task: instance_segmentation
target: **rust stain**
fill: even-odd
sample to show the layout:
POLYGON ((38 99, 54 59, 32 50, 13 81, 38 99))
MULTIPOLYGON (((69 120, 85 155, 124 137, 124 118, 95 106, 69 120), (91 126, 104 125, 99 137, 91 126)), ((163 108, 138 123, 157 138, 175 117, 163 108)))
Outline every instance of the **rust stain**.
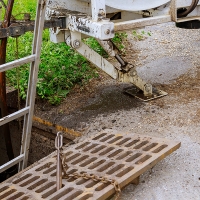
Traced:
POLYGON ((45 125, 51 127, 56 127, 54 128, 58 131, 61 131, 66 133, 75 137, 79 137, 83 135, 79 132, 77 132, 71 129, 69 129, 65 127, 55 124, 52 123, 48 121, 35 116, 33 117, 33 121, 37 122, 43 125, 45 125))

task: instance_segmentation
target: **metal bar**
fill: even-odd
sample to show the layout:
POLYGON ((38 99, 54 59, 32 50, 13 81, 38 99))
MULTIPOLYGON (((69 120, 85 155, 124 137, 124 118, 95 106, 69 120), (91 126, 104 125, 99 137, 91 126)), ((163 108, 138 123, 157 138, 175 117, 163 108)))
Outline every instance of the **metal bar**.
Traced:
POLYGON ((22 154, 17 157, 11 160, 3 165, 0 166, 0 173, 4 171, 17 164, 23 160, 24 156, 24 154, 22 154))
POLYGON ((6 116, 2 118, 0 118, 0 126, 1 126, 20 117, 25 115, 25 114, 29 113, 29 111, 30 107, 25 107, 27 108, 24 108, 18 111, 6 116))
POLYGON ((46 8, 47 4, 47 0, 43 0, 41 1, 39 0, 38 3, 37 13, 36 18, 34 34, 34 40, 32 53, 36 55, 35 60, 35 62, 32 62, 30 69, 29 80, 29 82, 27 94, 26 107, 30 106, 29 114, 25 115, 24 120, 24 124, 22 140, 21 154, 24 154, 24 158, 23 162, 19 164, 19 170, 21 170, 27 167, 28 158, 30 142, 31 137, 32 121, 33 117, 35 100, 36 92, 36 88, 38 73, 40 60, 41 48, 42 40, 42 36, 44 25, 44 21, 46 8))
POLYGON ((92 15, 92 19, 95 21, 97 21, 101 20, 101 19, 106 17, 106 13, 105 0, 91 0, 92 15))
MULTIPOLYGON (((11 23, 11 26, 7 28, 0 28, 0 39, 3 38, 5 38, 11 36, 13 37, 18 36, 25 34, 25 33, 30 31, 34 31, 35 23, 35 21, 31 20, 33 21, 13 21, 15 22, 11 23)), ((64 18, 63 18, 56 19, 58 18, 51 20, 46 20, 44 25, 44 29, 56 27, 64 28, 65 26, 64 21, 65 23, 64 18)))
POLYGON ((124 30, 137 28, 145 26, 149 26, 159 24, 168 22, 172 21, 170 15, 163 15, 165 16, 160 16, 145 18, 134 20, 133 20, 122 22, 115 23, 114 28, 115 31, 120 31, 124 30))
POLYGON ((1 72, 12 69, 13 68, 21 66, 21 65, 29 63, 35 61, 35 55, 31 55, 26 57, 10 62, 5 64, 0 65, 0 72, 1 72))

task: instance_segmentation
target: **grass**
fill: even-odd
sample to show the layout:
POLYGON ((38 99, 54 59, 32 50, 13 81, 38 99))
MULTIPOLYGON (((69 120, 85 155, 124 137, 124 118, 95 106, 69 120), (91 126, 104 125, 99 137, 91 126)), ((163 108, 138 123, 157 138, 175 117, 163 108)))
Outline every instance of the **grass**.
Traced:
MULTIPOLYGON (((41 56, 41 61, 38 78, 37 87, 37 95, 41 98, 47 99, 51 104, 59 104, 63 97, 64 99, 76 83, 81 85, 86 84, 88 80, 94 77, 98 76, 97 72, 91 68, 89 62, 85 58, 81 56, 64 43, 56 44, 49 41, 49 33, 47 29, 43 33, 43 40, 41 56)), ((8 41, 7 50, 7 62, 14 60, 18 57, 20 58, 31 54, 33 34, 31 31, 21 36, 17 38, 18 39, 9 37, 8 41)), ((28 83, 29 69, 29 65, 24 65, 16 69, 10 70, 6 72, 7 80, 8 84, 15 87, 19 87, 21 97, 24 99, 26 98, 26 94, 28 83)), ((15 0, 15 2, 12 15, 18 19, 22 19, 24 13, 30 13, 33 19, 35 18, 36 2, 35 0, 15 0)))

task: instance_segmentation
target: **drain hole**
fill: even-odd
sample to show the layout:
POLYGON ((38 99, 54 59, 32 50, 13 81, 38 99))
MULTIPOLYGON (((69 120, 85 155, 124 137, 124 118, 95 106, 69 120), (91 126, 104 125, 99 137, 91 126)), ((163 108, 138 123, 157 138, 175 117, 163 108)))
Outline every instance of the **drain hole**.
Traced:
POLYGON ((53 173, 49 176, 54 177, 56 176, 56 172, 53 173))
POLYGON ((39 181, 32 185, 27 188, 28 190, 32 190, 39 186, 48 181, 47 179, 43 179, 39 181))
POLYGON ((92 197, 93 197, 93 194, 87 194, 78 199, 81 200, 87 200, 92 197))
POLYGON ((90 159, 81 164, 80 167, 84 167, 88 165, 98 159, 95 157, 94 157, 90 159))
POLYGON ((0 193, 8 189, 10 187, 7 186, 2 187, 4 188, 0 188, 0 193))
POLYGON ((131 162, 142 155, 141 153, 137 153, 135 154, 126 160, 126 162, 131 162))
POLYGON ((107 156, 110 158, 115 156, 124 151, 121 149, 119 149, 117 150, 111 154, 107 156))
POLYGON ((70 174, 74 174, 72 173, 79 171, 77 169, 73 169, 68 172, 66 173, 70 174))
POLYGON ((97 140, 105 136, 106 134, 107 136, 107 133, 103 133, 98 136, 94 138, 93 139, 93 140, 97 140))
POLYGON ((158 153, 165 148, 169 146, 167 145, 161 145, 161 146, 154 150, 153 153, 158 153))
POLYGON ((116 144, 117 145, 121 145, 125 143, 131 139, 132 138, 126 138, 116 144))
POLYGON ((79 153, 77 153, 73 155, 66 159, 65 162, 69 162, 78 157, 82 154, 79 153))
POLYGON ((81 180, 76 183, 76 185, 80 185, 85 183, 89 181, 88 179, 84 179, 82 178, 81 180))
POLYGON ((15 189, 12 189, 10 190, 2 195, 1 194, 0 199, 3 199, 9 196, 18 190, 15 189))
POLYGON ((93 181, 91 182, 84 187, 88 188, 91 188, 100 182, 98 181, 93 181))
POLYGON ((135 168, 133 167, 129 167, 125 169, 121 172, 116 175, 117 177, 121 177, 128 173, 135 168))
POLYGON ((135 164, 141 164, 145 162, 147 160, 153 156, 147 155, 145 156, 136 162, 135 164))
POLYGON ((107 169, 116 163, 114 162, 111 162, 107 163, 99 169, 96 171, 101 172, 107 169))
POLYGON ((158 145, 158 143, 153 143, 143 149, 143 151, 148 151, 158 145))
POLYGON ((95 147, 96 147, 100 144, 94 144, 90 145, 90 146, 85 148, 85 149, 82 150, 84 151, 88 151, 95 147))
POLYGON ((15 195, 7 199, 8 200, 13 200, 17 199, 23 195, 25 193, 22 192, 20 192, 15 195))
POLYGON ((46 198, 51 195, 57 191, 55 186, 54 188, 49 190, 49 191, 42 195, 42 198, 46 198))
POLYGON ((69 177, 67 180, 67 182, 73 182, 77 179, 79 178, 75 177, 77 178, 73 177, 69 177))
POLYGON ((136 146, 135 145, 134 149, 138 149, 147 144, 148 143, 150 143, 148 141, 144 141, 142 142, 136 146))
POLYGON ((20 185, 22 187, 26 186, 36 180, 40 178, 40 176, 36 176, 32 178, 25 182, 20 185))
POLYGON ((93 165, 88 168, 89 169, 93 169, 104 163, 106 160, 101 160, 97 162, 93 164, 93 165))
POLYGON ((130 147, 140 141, 141 140, 133 140, 133 141, 125 145, 125 147, 130 147))
POLYGON ((107 172, 105 173, 109 175, 110 175, 114 173, 124 167, 124 164, 121 164, 117 166, 107 172))
POLYGON ((35 191, 36 193, 40 193, 48 189, 57 183, 55 182, 50 182, 46 184, 46 185, 35 191))
POLYGON ((123 136, 119 136, 115 138, 108 142, 110 144, 114 143, 122 138, 123 138, 123 136))
POLYGON ((69 196, 70 197, 65 198, 65 200, 71 200, 77 197, 83 193, 83 191, 76 191, 76 192, 69 196))
POLYGON ((48 163, 47 163, 44 165, 36 169, 35 171, 40 171, 46 168, 48 168, 54 163, 50 162, 48 163))
POLYGON ((105 188, 111 184, 107 183, 103 183, 103 184, 99 186, 94 190, 96 191, 100 191, 104 189, 105 188))
POLYGON ((106 147, 107 146, 102 146, 104 145, 100 146, 92 151, 90 152, 93 154, 98 152, 106 147))
POLYGON ((86 156, 82 156, 82 157, 78 159, 73 162, 72 161, 72 165, 76 165, 76 164, 81 162, 82 161, 83 161, 89 157, 88 155, 84 155, 86 156))
POLYGON ((17 184, 31 176, 33 174, 26 174, 26 175, 12 182, 15 184, 17 184))
POLYGON ((106 137, 101 140, 100 141, 100 142, 104 142, 114 137, 116 135, 111 135, 113 134, 110 135, 106 137))
POLYGON ((54 170, 56 170, 56 165, 53 165, 53 166, 43 172, 43 174, 47 174, 53 171, 54 170))
POLYGON ((70 187, 71 188, 68 188, 64 190, 52 198, 50 199, 53 200, 57 200, 67 194, 71 192, 74 188, 70 187))
POLYGON ((101 154, 101 156, 106 154, 113 150, 114 149, 116 149, 114 147, 110 147, 108 148, 99 154, 100 156, 101 154))
POLYGON ((22 200, 26 200, 30 199, 30 198, 26 196, 22 198, 20 199, 22 200))
POLYGON ((75 148, 77 150, 82 148, 88 145, 89 144, 91 143, 87 142, 75 148))
POLYGON ((125 158, 131 154, 132 154, 132 151, 128 151, 124 153, 120 156, 116 158, 116 160, 120 160, 125 158))

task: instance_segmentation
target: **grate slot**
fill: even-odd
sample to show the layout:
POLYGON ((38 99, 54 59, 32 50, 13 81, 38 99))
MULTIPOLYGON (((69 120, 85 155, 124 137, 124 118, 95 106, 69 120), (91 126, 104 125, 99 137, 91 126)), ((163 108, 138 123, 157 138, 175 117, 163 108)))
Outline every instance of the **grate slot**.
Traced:
POLYGON ((26 175, 12 182, 15 184, 17 184, 23 181, 31 176, 33 174, 26 174, 26 175))
POLYGON ((83 152, 88 151, 100 145, 98 144, 93 144, 89 146, 82 150, 85 151, 83 152))
POLYGON ((85 162, 80 165, 80 167, 84 167, 88 165, 98 159, 95 157, 92 158, 90 158, 90 159, 85 161, 85 162))
POLYGON ((0 196, 0 199, 3 199, 9 196, 18 190, 14 189, 9 189, 9 190, 0 196))
POLYGON ((70 162, 81 155, 81 153, 76 153, 74 154, 65 160, 65 162, 70 162))
POLYGON ((92 165, 93 166, 88 167, 88 169, 93 169, 103 164, 106 160, 101 160, 97 162, 92 165))
POLYGON ((117 137, 113 139, 110 141, 107 142, 110 144, 112 144, 123 138, 123 136, 117 136, 117 137))
POLYGON ((164 149, 165 148, 169 146, 167 145, 161 145, 161 146, 154 150, 153 153, 158 153, 164 149))
POLYGON ((57 200, 67 194, 68 194, 73 190, 75 189, 72 187, 69 188, 62 188, 65 190, 60 191, 59 194, 58 194, 50 199, 51 200, 57 200))
POLYGON ((0 193, 10 188, 7 186, 3 186, 5 187, 0 188, 0 193))
POLYGON ((148 141, 144 141, 142 142, 136 146, 135 145, 134 149, 138 149, 142 147, 148 143, 150 142, 148 141))
POLYGON ((152 157, 151 155, 145 155, 145 156, 136 162, 135 164, 140 164, 144 163, 144 162, 152 157))
POLYGON ((92 151, 90 152, 93 154, 99 152, 99 151, 104 149, 105 148, 107 147, 103 145, 102 145, 96 148, 92 151))
POLYGON ((100 172, 104 171, 115 164, 115 162, 111 162, 107 163, 104 165, 99 169, 96 170, 99 172, 100 172))
POLYGON ((91 143, 88 142, 86 142, 81 145, 75 148, 76 150, 81 149, 88 145, 89 144, 91 143))
POLYGON ((109 186, 111 184, 109 183, 103 183, 94 190, 96 191, 100 191, 109 186))
POLYGON ((40 178, 40 176, 36 176, 34 177, 33 177, 20 185, 22 187, 26 186, 40 178))
POLYGON ((91 180, 89 179, 85 179, 81 178, 81 180, 79 180, 76 184, 76 185, 80 185, 84 184, 89 181, 91 180))
POLYGON ((53 166, 43 172, 43 174, 47 174, 51 172, 56 169, 56 165, 53 165, 53 166))
POLYGON ((107 172, 105 173, 109 175, 110 175, 115 173, 121 169, 126 165, 123 164, 119 164, 121 165, 118 165, 107 172))
POLYGON ((13 200, 17 199, 23 195, 25 194, 22 192, 18 192, 18 193, 11 197, 6 200, 13 200))
POLYGON ((56 188, 57 187, 54 187, 48 191, 44 194, 43 193, 42 198, 44 198, 44 199, 48 197, 57 191, 56 188))
POLYGON ((42 171, 42 170, 50 167, 53 163, 51 162, 49 162, 44 165, 34 170, 37 171, 42 171))
POLYGON ((98 140, 103 137, 107 135, 107 133, 103 133, 94 138, 91 140, 98 140))
POLYGON ((115 149, 114 147, 110 147, 108 148, 107 148, 102 152, 98 155, 102 156, 108 154, 106 153, 111 153, 109 152, 115 149))
POLYGON ((147 146, 148 147, 143 148, 143 151, 148 151, 157 146, 159 144, 157 143, 153 143, 147 146))
POLYGON ((27 196, 25 196, 20 199, 21 200, 26 200, 31 199, 27 196))
POLYGON ((100 142, 104 142, 114 137, 116 135, 110 134, 112 135, 109 135, 106 137, 100 140, 100 142))
POLYGON ((48 183, 37 190, 34 192, 39 193, 41 193, 50 188, 51 187, 57 183, 55 182, 48 182, 48 183))
POLYGON ((134 140, 129 143, 124 146, 126 147, 130 147, 134 145, 141 140, 138 139, 136 140, 134 140))
POLYGON ((129 167, 125 169, 116 175, 117 177, 121 177, 125 175, 130 172, 130 171, 134 169, 134 167, 129 167))
POLYGON ((78 159, 71 163, 73 165, 75 165, 83 161, 89 157, 88 155, 83 155, 85 156, 82 156, 78 159))
POLYGON ((32 190, 41 185, 48 181, 47 179, 44 179, 40 180, 27 188, 28 190, 32 190))
POLYGON ((80 196, 78 199, 79 200, 89 200, 92 196, 93 198, 93 194, 89 193, 90 194, 85 194, 80 196))
POLYGON ((98 181, 91 180, 91 182, 84 186, 87 188, 91 188, 98 184, 100 182, 98 181))
POLYGON ((131 162, 142 155, 141 153, 137 153, 135 154, 126 160, 126 162, 131 162))
POLYGON ((70 200, 74 199, 83 193, 83 191, 75 191, 74 193, 69 196, 63 199, 66 200, 70 200))
POLYGON ((129 141, 130 140, 132 139, 130 138, 126 138, 124 139, 123 139, 116 144, 117 145, 122 145, 129 141))
POLYGON ((129 157, 132 153, 132 151, 127 151, 121 155, 115 159, 117 160, 121 160, 127 157, 128 155, 129 157))
POLYGON ((110 158, 114 157, 120 153, 123 152, 123 149, 119 149, 115 151, 109 155, 108 154, 108 158, 110 158))

